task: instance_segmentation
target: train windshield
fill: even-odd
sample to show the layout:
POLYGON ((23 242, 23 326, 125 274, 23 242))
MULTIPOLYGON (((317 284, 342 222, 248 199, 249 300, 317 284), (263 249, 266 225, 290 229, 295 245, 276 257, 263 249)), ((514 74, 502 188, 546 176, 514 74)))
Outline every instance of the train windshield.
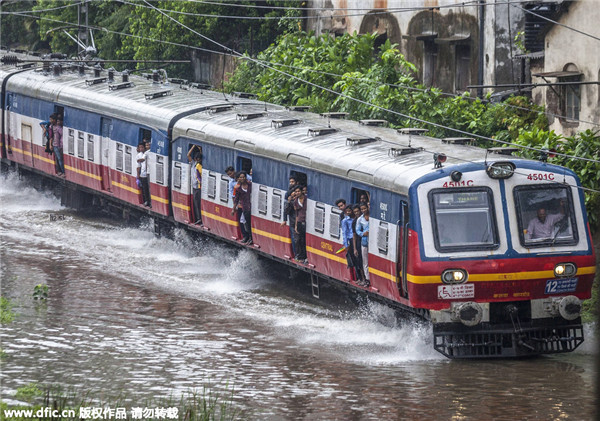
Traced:
POLYGON ((515 187, 514 192, 521 244, 527 247, 540 247, 558 245, 575 245, 578 240, 570 188, 560 186, 551 186, 544 184, 540 185, 515 187))
POLYGON ((491 190, 486 188, 479 189, 435 190, 429 193, 429 198, 432 215, 434 238, 436 249, 441 252, 462 251, 489 249, 496 249, 499 245, 491 190))

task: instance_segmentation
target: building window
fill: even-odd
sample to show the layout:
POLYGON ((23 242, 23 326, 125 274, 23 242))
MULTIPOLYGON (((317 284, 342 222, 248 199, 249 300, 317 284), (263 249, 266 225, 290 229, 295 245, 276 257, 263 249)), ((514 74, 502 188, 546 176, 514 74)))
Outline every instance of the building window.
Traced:
MULTIPOLYGON (((568 85, 562 85, 561 89, 562 93, 562 111, 567 120, 579 120, 579 114, 581 106, 581 85, 577 84, 570 84, 568 85)), ((581 76, 568 76, 570 77, 558 78, 559 82, 569 82, 569 83, 581 81, 581 76)))
POLYGON ((438 53, 438 45, 432 40, 430 41, 424 41, 423 70, 423 84, 426 86, 434 86, 435 82, 435 71, 437 63, 438 53))
POLYGON ((455 91, 466 91, 468 86, 470 82, 470 66, 471 52, 470 45, 466 44, 455 44, 455 91))

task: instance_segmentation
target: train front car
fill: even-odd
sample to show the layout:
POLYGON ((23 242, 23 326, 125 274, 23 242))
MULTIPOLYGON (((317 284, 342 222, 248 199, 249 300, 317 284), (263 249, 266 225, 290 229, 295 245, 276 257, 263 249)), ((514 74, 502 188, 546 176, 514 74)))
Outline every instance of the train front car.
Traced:
POLYGON ((583 341, 583 328, 580 315, 583 300, 590 297, 595 271, 595 257, 584 205, 584 196, 575 173, 561 167, 507 156, 490 161, 447 166, 417 180, 410 189, 411 202, 417 207, 412 213, 406 274, 410 302, 416 307, 429 308, 433 327, 435 349, 450 358, 516 357, 574 351, 583 341))

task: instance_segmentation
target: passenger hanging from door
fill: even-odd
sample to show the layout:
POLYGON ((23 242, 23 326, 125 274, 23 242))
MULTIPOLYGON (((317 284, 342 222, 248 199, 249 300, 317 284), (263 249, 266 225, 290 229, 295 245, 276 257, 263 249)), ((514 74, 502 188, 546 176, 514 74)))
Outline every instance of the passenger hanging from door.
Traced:
POLYGON ((368 287, 370 284, 369 268, 368 259, 369 227, 369 221, 370 215, 369 208, 368 204, 364 202, 360 204, 360 210, 362 214, 357 220, 356 225, 356 232, 360 239, 360 247, 359 245, 361 255, 363 268, 363 272, 365 279, 364 285, 368 287))
POLYGON ((245 171, 241 171, 238 177, 238 181, 233 190, 233 208, 231 214, 233 215, 237 213, 237 217, 242 235, 242 243, 249 245, 253 244, 251 228, 251 200, 252 182, 247 180, 247 175, 245 171))
POLYGON ((55 112, 49 116, 49 120, 41 122, 40 125, 43 131, 43 139, 45 148, 45 152, 50 155, 54 154, 50 146, 51 138, 53 137, 52 126, 56 125, 56 120, 57 116, 55 112))
POLYGON ((57 171, 57 176, 65 177, 65 173, 63 157, 63 119, 62 115, 57 115, 56 120, 56 124, 52 126, 52 137, 50 141, 50 146, 54 153, 55 159, 55 164, 57 171))
POLYGON ((195 225, 202 225, 201 208, 202 167, 202 148, 194 144, 188 151, 187 156, 188 160, 191 165, 190 177, 190 181, 192 185, 193 195, 193 218, 195 225))
POLYGON ((295 260, 300 263, 308 264, 306 250, 306 228, 307 198, 303 190, 303 186, 298 185, 294 190, 296 197, 293 203, 296 216, 295 221, 295 250, 296 256, 295 260))
POLYGON ((149 184, 148 163, 148 159, 150 148, 150 139, 143 139, 140 145, 142 145, 141 150, 141 155, 139 152, 136 159, 138 164, 140 165, 140 174, 139 179, 140 181, 144 205, 150 208, 152 207, 151 202, 151 197, 149 184))

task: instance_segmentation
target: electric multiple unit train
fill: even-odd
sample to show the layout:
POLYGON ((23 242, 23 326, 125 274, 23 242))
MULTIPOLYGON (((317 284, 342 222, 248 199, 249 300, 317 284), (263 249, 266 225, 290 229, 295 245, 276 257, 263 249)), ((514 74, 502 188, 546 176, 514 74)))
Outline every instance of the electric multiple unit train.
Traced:
POLYGON ((343 113, 314 114, 301 107, 286 108, 249 98, 245 95, 229 96, 165 77, 159 71, 142 77, 52 59, 38 65, 16 63, 34 57, 5 52, 0 74, 2 85, 2 162, 50 178, 63 185, 64 191, 79 192, 97 201, 148 214, 158 222, 178 225, 249 249, 311 274, 313 294, 318 295, 320 281, 333 282, 386 303, 433 323, 433 348, 450 358, 482 358, 524 356, 572 351, 582 343, 581 300, 589 298, 595 271, 595 257, 579 180, 572 171, 558 166, 512 156, 510 148, 487 150, 470 145, 473 139, 427 137, 424 129, 390 129, 383 120, 348 121, 343 113), (342 246, 340 212, 333 202, 339 198, 355 203, 362 193, 369 197, 371 214, 368 241, 369 287, 357 285, 343 253, 336 253, 342 246), (308 263, 294 261, 290 227, 281 225, 289 176, 298 176, 308 187, 306 246, 308 263), (252 245, 242 246, 224 169, 231 165, 237 170, 252 170, 252 245), (64 115, 63 134, 65 177, 57 177, 53 155, 46 154, 40 123, 53 113, 64 115), (193 144, 202 149, 202 226, 193 224, 192 167, 186 156, 193 144), (136 147, 143 138, 151 139, 148 167, 152 208, 144 207, 136 180, 136 147))

